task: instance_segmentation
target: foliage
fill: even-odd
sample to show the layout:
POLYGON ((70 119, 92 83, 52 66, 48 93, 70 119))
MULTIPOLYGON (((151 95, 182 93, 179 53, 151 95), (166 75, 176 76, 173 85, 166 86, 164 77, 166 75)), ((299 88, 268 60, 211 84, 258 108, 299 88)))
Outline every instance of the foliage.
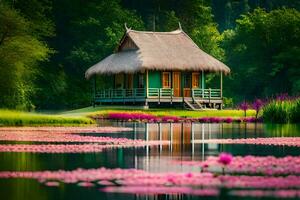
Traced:
POLYGON ((233 108, 233 99, 231 98, 223 97, 223 103, 225 108, 233 108))
MULTIPOLYGON (((71 12, 59 17, 63 22, 67 16, 68 22, 63 26, 57 27, 59 31, 66 33, 68 38, 72 38, 67 49, 65 45, 58 46, 58 49, 64 57, 61 59, 67 84, 64 88, 64 94, 63 96, 66 100, 66 106, 71 107, 78 107, 90 104, 91 91, 90 86, 91 83, 86 80, 84 76, 85 71, 90 67, 113 52, 125 31, 124 23, 127 23, 127 26, 136 29, 143 29, 144 25, 140 17, 133 11, 122 8, 118 0, 89 1, 82 6, 81 1, 77 0, 75 1, 65 2, 67 7, 72 7, 75 2, 74 10, 68 11, 71 12)), ((63 12, 60 1, 54 3, 57 12, 63 12)), ((58 43, 66 37, 65 35, 60 35, 58 43)), ((98 84, 104 83, 99 79, 98 84)))
POLYGON ((232 70, 232 74, 226 84, 227 92, 231 95, 239 98, 243 97, 247 99, 251 99, 257 96, 260 97, 271 96, 276 93, 285 92, 292 94, 296 94, 300 92, 299 83, 299 73, 298 66, 300 55, 300 36, 299 32, 300 20, 300 12, 294 9, 283 8, 268 12, 259 8, 250 13, 244 15, 236 21, 237 25, 233 30, 228 30, 223 33, 224 37, 224 44, 227 54, 227 62, 232 70))
MULTIPOLYGON (((296 0, 276 0, 254 1, 245 0, 241 1, 229 0, 219 1, 215 0, 155 1, 124 0, 92 0, 88 1, 74 0, 29 0, 25 1, 17 0, 0 0, 0 107, 23 109, 51 109, 76 108, 89 105, 91 94, 91 83, 84 78, 84 73, 86 69, 112 53, 125 31, 124 22, 129 27, 140 30, 171 31, 178 28, 180 21, 183 30, 206 52, 223 61, 231 68, 232 72, 230 77, 224 79, 224 96, 232 98, 234 103, 245 99, 249 101, 278 93, 298 94, 300 90, 299 71, 298 66, 300 55, 299 45, 300 3, 296 0)), ((219 80, 217 76, 211 74, 206 77, 208 87, 215 85, 219 80)), ((99 77, 98 83, 100 89, 106 80, 99 77)))
POLYGON ((21 109, 32 109, 32 97, 36 89, 34 82, 36 75, 39 71, 38 67, 38 63, 47 59, 48 55, 51 51, 44 42, 40 41, 34 30, 32 30, 31 23, 21 15, 21 13, 13 9, 8 5, 2 2, 0 5, 0 80, 0 107, 16 108, 21 109))
POLYGON ((0 126, 45 126, 49 125, 60 126, 85 125, 92 124, 95 122, 91 119, 86 117, 80 116, 70 116, 56 115, 44 114, 32 113, 24 112, 9 110, 0 110, 0 126))
POLYGON ((285 100, 281 101, 279 100, 274 100, 267 104, 263 109, 263 117, 264 121, 274 123, 289 123, 287 122, 295 123, 299 123, 300 109, 300 98, 296 98, 298 99, 290 100, 285 100))

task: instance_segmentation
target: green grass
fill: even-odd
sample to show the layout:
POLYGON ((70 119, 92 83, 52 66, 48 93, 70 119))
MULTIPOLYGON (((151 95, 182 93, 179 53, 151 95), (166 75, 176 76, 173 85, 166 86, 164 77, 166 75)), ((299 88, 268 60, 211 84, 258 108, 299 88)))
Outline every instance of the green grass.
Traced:
MULTIPOLYGON (((150 109, 146 110, 138 107, 128 107, 124 108, 124 107, 102 106, 100 107, 89 107, 81 109, 74 110, 62 113, 63 115, 70 116, 68 115, 77 116, 89 116, 104 115, 108 113, 115 112, 120 112, 124 113, 128 112, 132 113, 133 112, 141 112, 155 115, 156 116, 167 116, 190 117, 244 117, 244 112, 241 110, 211 110, 193 111, 178 109, 166 109, 168 108, 162 109, 150 109)), ((253 110, 248 110, 247 113, 247 117, 254 117, 255 115, 255 111, 253 110)))
MULTIPOLYGON (((0 126, 73 126, 90 125, 96 122, 90 118, 97 115, 104 115, 113 112, 141 112, 155 115, 156 116, 167 116, 190 117, 243 117, 244 115, 243 111, 239 110, 214 110, 192 111, 185 110, 179 109, 151 109, 145 110, 141 107, 132 106, 127 107, 105 106, 94 107, 90 107, 57 113, 55 114, 47 114, 26 112, 7 110, 0 109, 0 126)), ((247 116, 255 116, 255 111, 249 110, 247 112, 247 116)))
POLYGON ((89 125, 95 123, 94 120, 84 116, 70 116, 46 114, 31 113, 25 112, 16 111, 8 110, 0 110, 0 126, 72 126, 89 125))

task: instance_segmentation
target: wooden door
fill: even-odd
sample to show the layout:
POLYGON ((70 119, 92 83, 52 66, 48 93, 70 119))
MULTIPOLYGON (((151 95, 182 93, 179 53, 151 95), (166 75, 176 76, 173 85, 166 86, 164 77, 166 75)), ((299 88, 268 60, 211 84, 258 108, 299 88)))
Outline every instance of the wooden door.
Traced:
POLYGON ((115 89, 123 89, 124 87, 124 74, 116 74, 115 77, 115 89))
POLYGON ((170 88, 171 87, 170 84, 171 81, 170 72, 163 72, 162 75, 162 84, 163 88, 170 88))
POLYGON ((173 72, 173 77, 172 84, 175 98, 176 97, 180 97, 181 89, 180 73, 181 72, 173 72))
POLYGON ((192 73, 192 88, 199 88, 199 73, 192 73))
POLYGON ((126 87, 126 89, 133 89, 133 74, 127 74, 126 87))
POLYGON ((184 97, 191 97, 191 73, 185 73, 184 77, 183 92, 184 97))

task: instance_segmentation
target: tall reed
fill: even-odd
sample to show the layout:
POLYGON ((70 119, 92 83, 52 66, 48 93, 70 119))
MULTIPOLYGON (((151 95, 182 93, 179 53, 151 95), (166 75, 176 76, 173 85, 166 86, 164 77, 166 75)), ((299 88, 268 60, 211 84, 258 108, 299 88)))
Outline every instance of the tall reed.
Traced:
POLYGON ((263 119, 265 122, 276 123, 295 123, 300 122, 300 97, 295 99, 277 100, 273 100, 269 103, 264 106, 263 111, 263 119))

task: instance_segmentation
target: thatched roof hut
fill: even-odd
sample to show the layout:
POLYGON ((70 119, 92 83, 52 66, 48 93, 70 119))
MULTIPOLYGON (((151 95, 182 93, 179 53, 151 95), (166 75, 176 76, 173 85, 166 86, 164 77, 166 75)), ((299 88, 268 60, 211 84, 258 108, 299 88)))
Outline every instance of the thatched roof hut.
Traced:
POLYGON ((200 49, 184 31, 180 29, 170 32, 157 32, 139 31, 127 29, 115 53, 107 57, 87 70, 85 74, 87 79, 96 74, 109 74, 128 73, 143 72, 146 70, 161 70, 196 71, 224 72, 222 73, 227 74, 231 71, 227 66, 212 56, 200 49))

